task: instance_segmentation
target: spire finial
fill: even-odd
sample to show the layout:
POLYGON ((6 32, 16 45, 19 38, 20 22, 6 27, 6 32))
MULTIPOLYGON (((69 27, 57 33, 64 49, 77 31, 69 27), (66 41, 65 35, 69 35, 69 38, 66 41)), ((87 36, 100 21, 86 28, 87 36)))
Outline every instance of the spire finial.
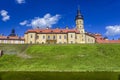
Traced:
POLYGON ((80 10, 80 5, 78 5, 78 10, 80 10))

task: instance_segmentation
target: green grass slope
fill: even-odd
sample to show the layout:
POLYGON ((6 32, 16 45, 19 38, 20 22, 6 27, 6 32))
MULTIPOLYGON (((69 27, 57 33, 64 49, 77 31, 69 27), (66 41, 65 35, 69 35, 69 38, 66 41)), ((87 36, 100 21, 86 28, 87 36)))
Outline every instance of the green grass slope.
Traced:
POLYGON ((4 50, 5 55, 1 57, 0 58, 0 71, 120 71, 120 44, 75 44, 71 45, 0 45, 0 49, 4 50))

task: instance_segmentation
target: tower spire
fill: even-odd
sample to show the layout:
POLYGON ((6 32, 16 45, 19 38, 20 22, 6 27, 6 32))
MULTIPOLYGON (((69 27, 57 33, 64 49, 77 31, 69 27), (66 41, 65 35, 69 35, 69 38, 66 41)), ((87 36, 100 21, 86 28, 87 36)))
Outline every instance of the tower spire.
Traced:
POLYGON ((76 21, 78 19, 83 19, 83 15, 82 17, 80 10, 80 6, 78 5, 77 13, 76 17, 76 21))

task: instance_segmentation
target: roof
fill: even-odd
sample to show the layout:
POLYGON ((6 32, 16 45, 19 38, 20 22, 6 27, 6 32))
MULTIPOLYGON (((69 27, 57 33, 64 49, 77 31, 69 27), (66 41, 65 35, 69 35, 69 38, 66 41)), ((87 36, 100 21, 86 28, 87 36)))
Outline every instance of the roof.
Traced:
POLYGON ((88 33, 84 33, 87 35, 95 38, 94 34, 90 33, 86 32, 88 33))
POLYGON ((120 40, 109 40, 105 38, 103 38, 101 34, 94 34, 94 38, 95 37, 97 43, 120 43, 120 40))
POLYGON ((64 34, 69 33, 78 33, 80 32, 76 29, 31 29, 33 30, 29 30, 25 33, 35 33, 48 34, 52 34, 56 33, 57 34, 61 34, 66 33, 64 34))
POLYGON ((96 40, 97 43, 120 43, 120 40, 96 40))
POLYGON ((24 37, 12 36, 0 36, 0 40, 24 40, 24 37))

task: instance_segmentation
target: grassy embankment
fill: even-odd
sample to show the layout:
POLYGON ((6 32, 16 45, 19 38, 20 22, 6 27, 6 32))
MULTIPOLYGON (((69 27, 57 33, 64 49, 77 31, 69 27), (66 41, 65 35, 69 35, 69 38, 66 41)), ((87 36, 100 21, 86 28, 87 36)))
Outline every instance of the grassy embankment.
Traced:
POLYGON ((0 49, 4 50, 5 55, 1 57, 0 58, 0 71, 120 71, 120 44, 77 44, 73 45, 0 45, 0 49))

